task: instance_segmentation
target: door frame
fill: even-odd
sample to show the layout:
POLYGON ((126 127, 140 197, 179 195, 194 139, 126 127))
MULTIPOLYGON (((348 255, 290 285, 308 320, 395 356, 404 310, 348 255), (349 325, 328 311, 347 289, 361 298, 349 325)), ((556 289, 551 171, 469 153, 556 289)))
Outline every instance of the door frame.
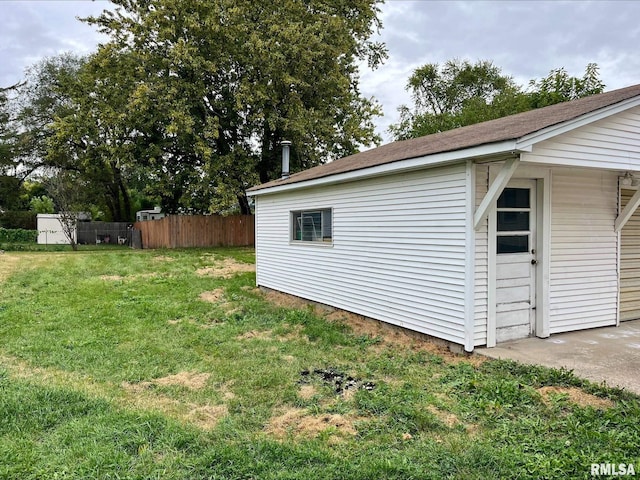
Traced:
MULTIPOLYGON (((627 223, 625 220, 625 224, 621 227, 617 233, 618 236, 617 241, 617 263, 618 299, 617 306, 616 327, 627 321, 636 320, 632 319, 622 320, 622 312, 621 308, 622 304, 622 284, 621 286, 622 278, 622 268, 623 264, 622 257, 622 233, 627 223)), ((627 185, 623 184, 624 177, 619 175, 618 180, 618 192, 617 190, 618 197, 617 201, 618 205, 618 216, 622 213, 623 209, 622 204, 622 189, 636 191, 640 190, 640 185, 632 185, 634 184, 627 185)), ((640 208, 640 207, 630 215, 633 216, 640 208)))
MULTIPOLYGON (((515 183, 519 179, 532 180, 536 182, 536 239, 535 244, 537 262, 534 288, 536 292, 535 317, 533 328, 535 337, 546 338, 550 336, 549 315, 549 290, 551 253, 551 194, 552 170, 548 168, 530 165, 520 165, 510 180, 515 183)), ((495 347, 497 330, 496 319, 496 221, 495 216, 496 208, 495 201, 488 216, 488 251, 487 274, 488 285, 487 296, 487 347, 495 347)), ((502 164, 490 164, 489 169, 489 185, 494 180, 501 168, 502 164)))

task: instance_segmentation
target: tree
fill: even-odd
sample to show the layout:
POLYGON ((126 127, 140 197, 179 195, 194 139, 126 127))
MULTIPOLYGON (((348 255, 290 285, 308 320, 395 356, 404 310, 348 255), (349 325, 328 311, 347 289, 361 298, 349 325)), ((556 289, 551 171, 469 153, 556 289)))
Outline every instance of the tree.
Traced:
POLYGON ((82 188, 82 180, 73 172, 58 169, 53 171, 49 174, 45 183, 48 192, 53 199, 56 205, 62 230, 70 245, 75 252, 78 248, 77 239, 77 225, 79 214, 86 208, 87 200, 84 195, 85 190, 82 188))
POLYGON ((585 72, 582 78, 570 77, 565 68, 554 69, 543 79, 530 81, 528 97, 531 108, 538 108, 595 94, 602 93, 605 86, 599 77, 599 69, 596 63, 590 63, 585 67, 585 72))
POLYGON ((52 166, 75 172, 90 186, 94 194, 106 208, 112 221, 129 221, 132 214, 126 169, 131 168, 135 147, 135 124, 132 119, 138 114, 128 102, 134 79, 130 72, 135 72, 136 66, 131 63, 129 57, 115 53, 110 48, 103 48, 96 53, 86 58, 72 79, 63 86, 72 108, 63 114, 56 117, 50 127, 51 134, 47 140, 47 163, 52 166))
POLYGON ((51 214, 55 212, 54 202, 51 198, 45 195, 40 196, 31 198, 30 202, 30 206, 31 210, 38 214, 51 214))
MULTIPOLYGON (((369 41, 374 29, 379 26, 377 0, 284 0, 277 2, 266 0, 114 0, 119 9, 86 20, 111 37, 111 42, 101 48, 130 59, 135 68, 129 70, 128 109, 136 112, 136 120, 121 110, 119 121, 134 125, 129 137, 135 153, 134 168, 142 168, 149 177, 148 192, 161 198, 164 209, 169 212, 184 209, 217 211, 228 209, 231 201, 237 203, 242 214, 250 211, 245 189, 255 183, 276 178, 279 173, 279 142, 284 139, 293 140, 291 171, 303 169, 356 152, 360 146, 378 142, 379 138, 374 132, 373 118, 380 113, 377 103, 360 95, 357 61, 366 59, 371 67, 377 66, 386 55, 383 45, 369 41)), ((114 73, 106 69, 94 72, 107 81, 114 73)))
POLYGON ((588 64, 583 78, 570 77, 564 68, 552 70, 547 77, 540 80, 531 80, 527 91, 515 83, 512 78, 503 74, 500 68, 487 61, 479 61, 472 65, 469 61, 450 60, 442 66, 435 64, 427 64, 415 70, 409 79, 407 89, 411 91, 414 103, 413 108, 404 105, 399 108, 400 122, 390 126, 389 130, 397 140, 417 137, 489 120, 602 92, 605 86, 598 76, 598 68, 596 64, 588 64))
POLYGON ((425 65, 414 70, 408 81, 407 88, 411 92, 414 105, 410 108, 404 105, 400 107, 400 123, 390 126, 390 131, 396 139, 412 138, 492 119, 521 111, 522 93, 511 77, 503 75, 500 68, 488 61, 479 61, 473 64, 468 61, 453 59, 442 65, 435 63, 425 65))
POLYGON ((14 142, 17 134, 13 125, 12 117, 9 104, 9 93, 17 88, 17 84, 7 88, 0 88, 0 174, 7 174, 7 170, 14 167, 14 142))
POLYGON ((129 87, 126 71, 132 68, 131 64, 116 68, 111 68, 108 52, 101 56, 80 57, 68 54, 45 59, 29 69, 26 82, 19 91, 20 107, 17 118, 22 132, 20 136, 20 160, 26 172, 30 173, 41 167, 48 167, 73 172, 92 193, 95 201, 109 212, 109 219, 116 221, 127 221, 131 219, 132 213, 126 179, 122 169, 131 154, 130 135, 133 128, 120 118, 121 112, 126 112, 129 87), (109 72, 110 76, 95 75, 96 70, 109 72))
POLYGON ((5 88, 0 88, 0 213, 3 209, 10 210, 14 209, 18 206, 21 187, 21 179, 17 172, 19 164, 17 149, 17 143, 18 135, 10 96, 15 93, 16 89, 21 85, 15 85, 5 88))
POLYGON ((17 90, 16 107, 16 122, 20 131, 17 143, 17 156, 26 177, 41 167, 51 166, 52 163, 48 157, 48 142, 52 134, 51 127, 56 118, 64 117, 73 113, 74 107, 71 97, 71 92, 79 71, 84 62, 84 58, 68 53, 38 61, 26 71, 26 79, 17 90))

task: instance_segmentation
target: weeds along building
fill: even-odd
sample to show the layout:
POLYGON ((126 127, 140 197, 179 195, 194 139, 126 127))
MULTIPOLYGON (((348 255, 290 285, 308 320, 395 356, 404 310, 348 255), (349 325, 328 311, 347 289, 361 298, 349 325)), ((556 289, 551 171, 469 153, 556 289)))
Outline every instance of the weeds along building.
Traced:
POLYGON ((460 344, 469 352, 476 347, 528 336, 546 337, 556 333, 613 325, 640 317, 640 213, 636 213, 640 198, 640 84, 483 123, 410 140, 392 143, 251 188, 248 193, 255 198, 257 284, 460 344))

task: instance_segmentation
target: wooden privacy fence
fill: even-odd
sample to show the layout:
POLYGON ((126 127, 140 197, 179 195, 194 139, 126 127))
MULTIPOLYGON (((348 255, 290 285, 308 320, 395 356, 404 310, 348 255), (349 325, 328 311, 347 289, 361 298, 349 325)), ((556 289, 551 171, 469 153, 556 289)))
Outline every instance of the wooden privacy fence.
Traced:
POLYGON ((192 216, 174 215, 158 220, 136 222, 133 228, 141 231, 142 248, 172 248, 195 247, 233 246, 253 246, 255 242, 255 219, 254 215, 216 216, 192 216))

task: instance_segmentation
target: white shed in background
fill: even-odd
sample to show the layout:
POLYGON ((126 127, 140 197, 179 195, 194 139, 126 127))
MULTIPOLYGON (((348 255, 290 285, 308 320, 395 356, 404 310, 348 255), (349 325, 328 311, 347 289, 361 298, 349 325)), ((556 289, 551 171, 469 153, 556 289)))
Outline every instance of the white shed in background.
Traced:
POLYGON ((555 333, 611 325, 640 316, 640 213, 636 213, 640 198, 640 85, 630 87, 421 138, 395 142, 249 189, 256 202, 256 258, 257 284, 451 341, 471 351, 477 346, 494 346, 497 342, 530 336, 546 337, 555 333))
MULTIPOLYGON (((59 214, 37 214, 37 229, 38 231, 37 244, 68 244, 69 241, 65 235, 61 223, 59 214)), ((77 228, 74 231, 74 238, 77 238, 77 228)))
POLYGON ((141 210, 136 212, 136 221, 140 221, 155 220, 164 218, 165 214, 161 212, 161 207, 154 207, 153 209, 141 210))

